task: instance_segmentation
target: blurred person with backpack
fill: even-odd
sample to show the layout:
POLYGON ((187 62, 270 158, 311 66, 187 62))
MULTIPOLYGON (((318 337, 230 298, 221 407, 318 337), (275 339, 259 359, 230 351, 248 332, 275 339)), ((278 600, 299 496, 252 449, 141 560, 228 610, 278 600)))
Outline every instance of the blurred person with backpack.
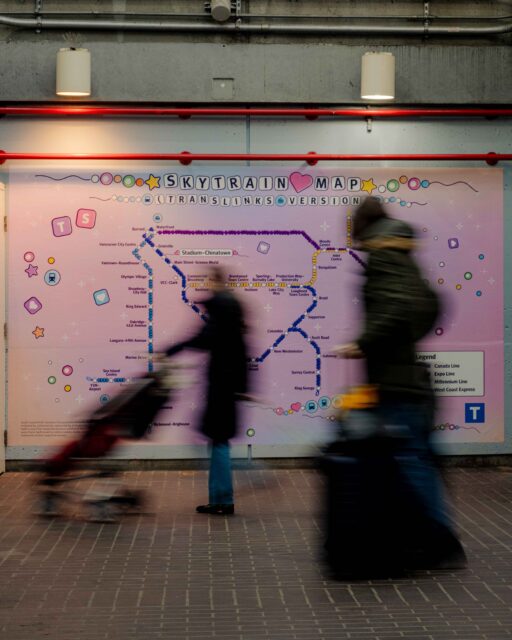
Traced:
POLYGON ((428 567, 457 568, 465 566, 466 558, 462 547, 454 531, 445 500, 443 483, 435 462, 430 441, 435 411, 435 398, 428 367, 417 360, 416 344, 432 330, 441 310, 439 298, 425 280, 413 255, 416 243, 412 226, 387 214, 379 199, 368 196, 356 210, 353 221, 353 237, 361 251, 368 252, 363 291, 364 315, 362 330, 353 342, 338 347, 334 350, 342 358, 365 358, 367 383, 376 389, 378 398, 376 411, 380 423, 396 436, 393 444, 395 461, 400 476, 417 499, 425 524, 420 531, 423 564, 428 567))

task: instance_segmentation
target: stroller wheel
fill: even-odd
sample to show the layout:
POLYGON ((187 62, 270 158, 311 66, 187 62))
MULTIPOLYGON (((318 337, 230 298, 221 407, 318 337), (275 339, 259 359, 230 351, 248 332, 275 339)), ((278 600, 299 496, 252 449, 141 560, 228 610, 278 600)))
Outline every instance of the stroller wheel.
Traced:
POLYGON ((118 523, 117 510, 110 500, 100 500, 96 501, 89 501, 88 506, 90 513, 87 520, 91 522, 104 523, 118 523))
POLYGON ((125 504, 130 507, 141 507, 145 502, 145 495, 143 491, 130 490, 126 490, 123 494, 122 499, 125 504))
POLYGON ((142 491, 132 490, 126 489, 115 496, 110 500, 126 513, 140 513, 141 509, 146 502, 145 493, 142 491))
POLYGON ((39 508, 37 512, 39 516, 48 518, 57 516, 61 515, 60 509, 59 509, 61 498, 59 494, 54 491, 47 490, 41 492, 39 503, 39 508))

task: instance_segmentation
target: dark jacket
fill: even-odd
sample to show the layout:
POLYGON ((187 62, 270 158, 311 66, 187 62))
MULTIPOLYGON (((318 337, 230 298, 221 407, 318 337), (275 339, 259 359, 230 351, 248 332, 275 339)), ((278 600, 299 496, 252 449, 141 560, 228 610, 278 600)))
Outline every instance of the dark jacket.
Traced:
POLYGON ((215 442, 225 442, 236 435, 238 423, 236 402, 238 395, 248 392, 247 351, 245 340, 246 329, 242 307, 236 297, 227 289, 215 293, 203 303, 207 312, 207 320, 199 332, 190 339, 169 347, 165 353, 170 356, 186 348, 198 349, 208 352, 210 356, 207 373, 207 399, 200 430, 215 442))
POLYGON ((423 320, 425 314, 432 312, 426 299, 425 286, 419 267, 410 252, 414 249, 413 229, 405 222, 387 217, 379 220, 367 228, 361 238, 364 248, 369 252, 366 270, 366 282, 364 286, 364 329, 356 341, 366 358, 368 383, 378 385, 382 399, 413 401, 432 396, 432 392, 428 372, 423 365, 417 363, 415 345, 418 338, 418 326, 423 320))

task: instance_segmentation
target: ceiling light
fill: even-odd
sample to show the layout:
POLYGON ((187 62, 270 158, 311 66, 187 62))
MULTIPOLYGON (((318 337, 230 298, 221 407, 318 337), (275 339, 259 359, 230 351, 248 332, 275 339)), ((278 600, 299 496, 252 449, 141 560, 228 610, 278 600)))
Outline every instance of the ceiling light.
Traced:
POLYGON ((395 96, 395 59, 393 54, 388 52, 367 52, 362 56, 361 73, 361 98, 369 100, 392 100, 395 96))
POLYGON ((91 93, 91 58, 89 50, 82 48, 62 48, 57 52, 56 75, 56 94, 60 96, 68 96, 72 97, 89 96, 91 93))

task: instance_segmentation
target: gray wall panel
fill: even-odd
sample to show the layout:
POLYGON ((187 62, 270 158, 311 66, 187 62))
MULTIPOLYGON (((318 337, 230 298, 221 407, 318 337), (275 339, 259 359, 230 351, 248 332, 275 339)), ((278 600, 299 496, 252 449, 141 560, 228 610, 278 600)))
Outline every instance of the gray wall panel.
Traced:
MULTIPOLYGON (((336 43, 315 43, 309 40, 287 44, 252 44, 240 42, 229 45, 219 43, 162 41, 162 36, 135 41, 133 35, 125 35, 122 42, 99 40, 88 33, 81 40, 81 45, 90 49, 92 56, 92 95, 90 101, 122 102, 215 103, 212 87, 212 78, 232 78, 235 82, 233 96, 216 103, 362 104, 359 94, 361 57, 366 50, 378 48, 392 51, 396 57, 396 104, 462 104, 509 104, 512 97, 512 50, 505 46, 442 46, 413 42, 409 45, 389 46, 355 45, 336 43)), ((0 42, 0 101, 55 101, 55 67, 56 51, 66 43, 61 39, 50 41, 45 38, 32 42, 0 42)))

